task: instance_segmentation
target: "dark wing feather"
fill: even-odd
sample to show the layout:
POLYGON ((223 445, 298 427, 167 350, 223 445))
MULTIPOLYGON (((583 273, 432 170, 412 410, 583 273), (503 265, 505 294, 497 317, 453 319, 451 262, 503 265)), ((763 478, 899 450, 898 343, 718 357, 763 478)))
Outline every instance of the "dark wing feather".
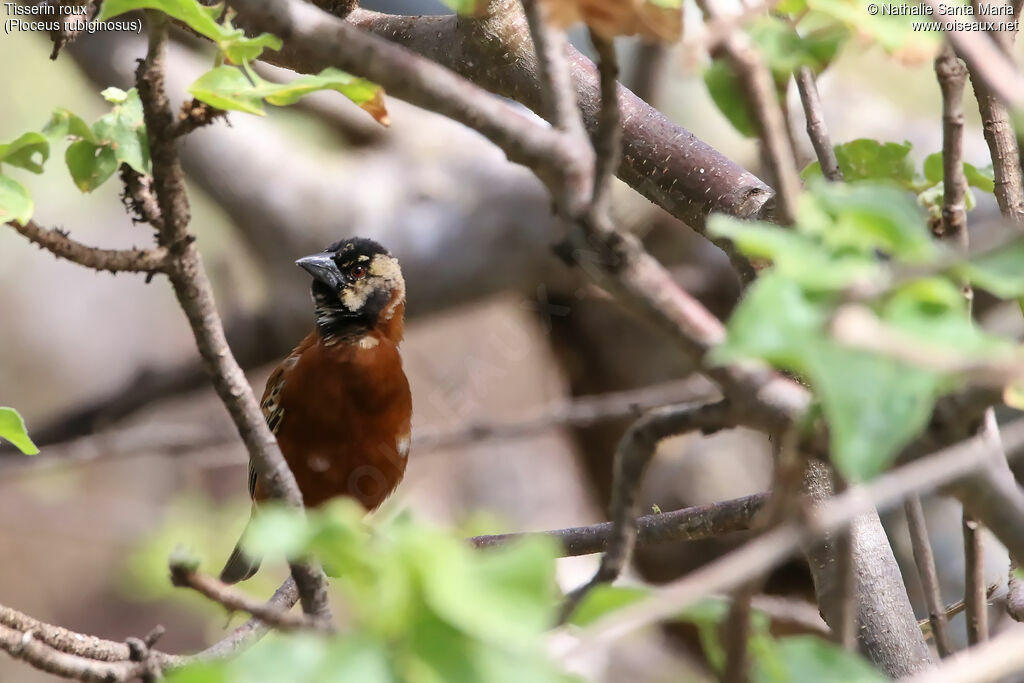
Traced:
MULTIPOLYGON (((272 434, 276 436, 284 415, 284 410, 280 403, 280 396, 285 383, 286 371, 294 367, 299 357, 294 351, 293 354, 286 358, 272 373, 268 379, 261 402, 262 413, 272 434)), ((250 459, 248 470, 248 486, 250 497, 254 498, 258 477, 254 464, 250 459)))

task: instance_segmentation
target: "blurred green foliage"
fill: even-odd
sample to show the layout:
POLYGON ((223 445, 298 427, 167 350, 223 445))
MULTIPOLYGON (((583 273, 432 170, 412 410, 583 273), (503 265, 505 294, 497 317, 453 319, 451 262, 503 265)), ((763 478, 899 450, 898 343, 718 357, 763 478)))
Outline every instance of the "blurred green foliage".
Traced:
POLYGON ((0 440, 7 440, 26 455, 37 455, 39 451, 29 436, 23 419, 18 411, 9 407, 0 407, 0 440))
POLYGON ((720 363, 755 358, 799 375, 812 385, 829 424, 833 461, 846 477, 859 481, 875 475, 889 464, 900 448, 923 429, 938 396, 964 381, 955 371, 947 372, 844 344, 830 329, 834 316, 854 291, 878 290, 881 294, 862 303, 879 323, 922 354, 941 352, 966 361, 1018 356, 1014 342, 985 334, 972 324, 959 282, 963 279, 998 296, 1015 298, 1024 294, 1024 268, 1010 255, 1021 255, 1022 246, 952 265, 941 272, 900 280, 898 273, 950 255, 947 248, 933 240, 920 207, 901 186, 908 186, 915 174, 906 166, 894 174, 894 161, 905 158, 906 146, 873 144, 856 146, 875 150, 878 154, 845 153, 845 167, 860 177, 876 175, 878 180, 831 184, 812 179, 811 191, 802 197, 796 225, 790 228, 717 216, 708 223, 711 234, 732 239, 746 255, 773 262, 752 285, 728 322, 728 341, 713 353, 720 363))

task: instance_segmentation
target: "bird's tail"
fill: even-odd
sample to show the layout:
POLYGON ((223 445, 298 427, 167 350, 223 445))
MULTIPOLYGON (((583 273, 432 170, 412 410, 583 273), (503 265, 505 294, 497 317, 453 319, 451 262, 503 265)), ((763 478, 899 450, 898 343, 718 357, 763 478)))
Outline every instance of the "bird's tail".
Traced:
POLYGON ((241 545, 245 537, 245 531, 242 536, 236 544, 233 550, 220 574, 220 580, 228 585, 249 579, 258 572, 262 559, 244 551, 241 545))

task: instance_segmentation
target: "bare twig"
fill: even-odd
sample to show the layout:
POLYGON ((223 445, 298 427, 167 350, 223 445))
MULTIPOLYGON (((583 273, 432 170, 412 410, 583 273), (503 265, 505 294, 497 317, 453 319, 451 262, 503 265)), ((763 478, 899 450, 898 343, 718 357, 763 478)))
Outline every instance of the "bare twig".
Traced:
MULTIPOLYGON (((958 54, 987 89, 996 95, 1005 103, 1015 108, 1024 107, 1024 78, 1013 63, 982 27, 978 22, 968 17, 957 17, 958 21, 943 21, 943 29, 958 54), (971 25, 970 29, 960 27, 955 24, 963 22, 971 25)), ((923 0, 937 16, 943 17, 939 0, 923 0)))
POLYGON ((914 493, 906 499, 904 506, 912 546, 913 554, 929 614, 929 619, 938 652, 941 657, 947 657, 954 651, 948 628, 945 605, 942 599, 934 557, 928 534, 920 496, 914 493))
POLYGON ((107 683, 132 680, 141 674, 145 669, 143 664, 128 661, 118 662, 99 661, 63 652, 55 649, 36 639, 33 631, 22 632, 0 625, 0 649, 42 671, 62 677, 74 679, 88 683, 107 683))
MULTIPOLYGON (((853 488, 809 510, 805 520, 787 522, 684 577, 660 588, 650 597, 615 612, 585 629, 572 654, 627 634, 645 625, 675 615, 706 594, 729 590, 779 564, 791 555, 802 543, 842 528, 861 515, 892 506, 912 493, 928 491, 947 484, 991 462, 992 454, 990 444, 976 436, 879 476, 869 484, 853 488)), ((1009 452, 1024 444, 1024 419, 1019 419, 1004 427, 1002 434, 1009 452)))
MULTIPOLYGON (((720 46, 732 64, 748 97, 751 112, 767 154, 777 186, 777 217, 783 224, 791 224, 795 221, 797 199, 801 186, 791 145, 786 121, 778 99, 771 74, 760 55, 744 31, 736 30, 727 33, 720 46)), ((698 4, 710 20, 721 20, 722 12, 711 0, 699 0, 698 4)))
POLYGON ((960 652, 949 658, 940 666, 914 676, 902 679, 900 683, 993 683, 1000 681, 1013 680, 1012 676, 1018 674, 1024 666, 1024 625, 1015 625, 986 642, 960 652))
POLYGON ((943 111, 943 177, 944 193, 942 211, 942 236, 956 245, 961 251, 966 252, 968 244, 965 197, 967 189, 967 182, 963 167, 963 131, 964 127, 963 94, 968 71, 946 43, 933 64, 942 93, 943 111))
POLYGON ((621 150, 621 116, 619 111, 617 94, 618 64, 614 42, 591 30, 590 37, 598 58, 597 63, 599 73, 601 100, 598 124, 593 137, 594 148, 596 156, 592 205, 599 211, 605 210, 611 188, 611 182, 618 167, 621 150))
POLYGON ((653 106, 658 106, 665 68, 669 53, 668 47, 661 42, 641 40, 638 43, 633 56, 633 65, 625 82, 635 95, 642 100, 653 106))
POLYGON ((965 597, 968 643, 972 646, 988 639, 988 626, 986 588, 984 573, 984 555, 982 527, 978 521, 973 518, 965 510, 962 520, 962 526, 965 554, 965 597))
POLYGON ((356 28, 347 22, 335 19, 312 5, 291 0, 280 2, 272 0, 236 0, 232 3, 255 28, 271 31, 283 38, 291 47, 318 60, 325 59, 333 66, 358 74, 382 85, 390 93, 414 104, 440 113, 477 130, 505 151, 509 158, 536 170, 547 180, 562 180, 589 193, 590 168, 573 152, 573 148, 559 132, 537 124, 506 103, 495 98, 447 69, 356 28))
POLYGON ((189 588, 233 611, 245 611, 265 624, 282 631, 302 630, 325 631, 329 632, 333 630, 330 624, 318 618, 304 614, 295 614, 269 603, 253 599, 241 591, 197 570, 188 564, 171 560, 170 567, 171 582, 176 586, 189 588))
MULTIPOLYGON (((764 507, 768 494, 762 493, 726 501, 644 516, 636 519, 637 531, 636 546, 642 546, 681 541, 701 540, 750 529, 752 520, 764 507)), ((478 536, 469 540, 477 548, 488 548, 516 540, 525 536, 540 535, 554 539, 562 546, 561 556, 569 557, 601 552, 607 549, 615 531, 612 521, 597 524, 549 531, 478 536)))
MULTIPOLYGON (((44 671, 85 681, 129 681, 155 667, 165 671, 182 666, 190 662, 217 659, 230 656, 265 635, 270 627, 258 618, 251 619, 210 647, 194 655, 184 656, 167 654, 153 649, 153 642, 162 631, 158 628, 144 640, 145 656, 140 658, 135 642, 115 642, 80 633, 42 622, 11 608, 0 605, 0 648, 44 671)), ((288 578, 259 611, 283 612, 292 607, 299 599, 293 578, 288 578)))
POLYGON ((756 583, 760 583, 759 579, 745 584, 734 590, 727 614, 722 626, 722 638, 726 652, 726 660, 722 676, 723 683, 745 683, 749 678, 749 656, 748 643, 751 631, 751 618, 752 598, 757 589, 756 583))
POLYGON ((182 137, 201 127, 208 125, 220 118, 226 118, 227 112, 213 107, 193 98, 182 103, 181 109, 176 119, 171 126, 168 134, 173 137, 182 137))
MULTIPOLYGON (((953 603, 945 605, 943 612, 947 622, 966 610, 966 603, 964 599, 960 599, 953 603)), ((926 638, 931 638, 933 634, 929 617, 918 621, 920 627, 926 638)), ((993 597, 998 589, 1000 584, 998 582, 987 585, 986 596, 990 603, 993 597)))
POLYGON ((598 584, 614 581, 629 561, 637 536, 637 495, 644 472, 660 441, 670 436, 698 430, 708 433, 733 425, 728 404, 720 402, 715 404, 670 406, 653 411, 635 422, 622 437, 616 450, 613 479, 613 488, 609 511, 613 526, 613 533, 599 567, 592 579, 569 595, 563 608, 563 618, 567 618, 591 588, 598 584))
POLYGON ((24 226, 14 222, 7 224, 34 243, 55 255, 86 267, 101 271, 151 273, 165 271, 168 263, 168 252, 163 246, 152 249, 101 249, 84 245, 70 238, 67 232, 59 229, 47 229, 29 220, 24 226))
MULTIPOLYGON (((299 508, 302 504, 302 496, 273 436, 267 427, 253 392, 228 346, 210 285, 192 237, 188 234, 189 208, 184 179, 172 130, 174 119, 163 84, 163 64, 167 30, 165 14, 149 11, 150 41, 148 55, 138 68, 137 82, 150 144, 153 169, 153 186, 160 209, 163 226, 157 240, 172 253, 168 274, 179 302, 189 321, 198 348, 217 392, 230 414, 265 487, 272 496, 299 508)), ((292 563, 292 572, 302 600, 304 611, 325 619, 329 618, 325 577, 319 568, 306 563, 292 563)))
POLYGON ((418 451, 455 447, 488 439, 512 439, 524 437, 556 426, 585 427, 611 420, 630 417, 636 418, 648 410, 673 403, 715 400, 719 394, 709 382, 700 376, 683 380, 673 381, 625 391, 578 397, 570 402, 549 405, 529 416, 514 420, 476 422, 442 430, 422 429, 413 436, 413 447, 418 451))
MULTIPOLYGON (((1017 138, 1006 105, 991 91, 972 64, 968 63, 970 78, 976 95, 981 116, 984 136, 992 159, 994 174, 994 193, 1002 215, 1018 226, 1024 225, 1024 176, 1022 172, 1017 138)), ((999 31, 994 37, 1006 51, 1016 34, 999 31)), ((972 5, 976 13, 980 12, 980 0, 972 0, 972 5)))
POLYGON ((831 181, 842 181, 843 176, 839 166, 824 117, 822 106, 813 72, 809 67, 805 66, 799 68, 795 73, 795 78, 805 114, 807 132, 820 165, 824 177, 831 181))
POLYGON ((537 76, 542 104, 541 115, 549 121, 553 127, 580 141, 587 139, 579 113, 575 89, 566 56, 569 45, 564 32, 548 25, 545 3, 538 0, 523 0, 522 4, 537 60, 537 76))

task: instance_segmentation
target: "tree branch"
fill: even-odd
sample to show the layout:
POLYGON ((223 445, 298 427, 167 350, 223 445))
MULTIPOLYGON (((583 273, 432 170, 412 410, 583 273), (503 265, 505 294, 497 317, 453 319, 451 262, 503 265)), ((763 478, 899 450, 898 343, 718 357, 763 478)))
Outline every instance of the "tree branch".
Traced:
MULTIPOLYGON (((782 224, 791 225, 795 220, 797 198, 801 190, 801 183, 798 175, 786 121, 771 74, 760 55, 743 30, 732 30, 725 35, 720 48, 732 64, 748 98, 748 104, 766 152, 777 187, 777 217, 782 224)), ((713 0, 697 0, 706 17, 713 21, 721 21, 723 14, 713 0)))
MULTIPOLYGON (((1006 104, 1018 109, 1024 106, 1024 78, 1012 61, 1000 48, 978 22, 968 17, 957 17, 972 25, 970 29, 955 27, 952 22, 943 21, 943 30, 959 56, 963 58, 967 65, 988 90, 996 95, 1006 104)), ((923 0, 936 15, 943 16, 939 0, 923 0)))
POLYGON ((250 597, 241 591, 197 570, 187 562, 179 562, 172 560, 169 566, 172 584, 178 587, 189 588, 232 611, 245 611, 258 619, 264 624, 281 631, 308 630, 329 632, 334 631, 330 623, 316 617, 304 614, 294 614, 271 603, 260 601, 250 597))
POLYGON ((814 75, 809 67, 799 67, 795 73, 795 78, 805 114, 807 132, 820 165, 824 177, 831 181, 843 181, 843 176, 839 166, 824 117, 821 103, 814 75))
MULTIPOLYGON (((1024 226, 1024 175, 1022 171, 1017 138, 1006 105, 986 84, 975 66, 968 62, 967 66, 976 96, 981 117, 984 137, 990 152, 994 173, 994 193, 1002 215, 1018 226, 1024 226)), ((994 36, 1004 50, 1008 50, 1015 34, 1003 34, 994 36)), ((972 0, 972 5, 977 15, 980 11, 980 0, 972 0)))
POLYGON ((925 517, 920 496, 915 494, 908 497, 904 504, 904 508, 911 541, 913 554, 929 615, 929 619, 938 652, 941 657, 946 657, 953 653, 953 647, 948 628, 945 605, 942 598, 932 547, 929 540, 925 517))
POLYGON ((950 241, 963 252, 967 252, 968 242, 965 197, 967 189, 967 181, 963 167, 963 131, 964 127, 963 94, 968 72, 948 44, 944 44, 942 51, 935 60, 934 67, 942 93, 943 111, 943 154, 944 190, 942 212, 942 237, 950 241))
MULTIPOLYGON (((189 321, 198 349, 217 392, 230 414, 265 487, 273 497, 302 508, 302 496, 273 436, 266 424, 252 390, 227 343, 210 284, 188 227, 190 215, 184 179, 173 134, 174 119, 164 87, 163 77, 166 36, 166 16, 149 10, 150 40, 147 58, 138 65, 137 82, 150 144, 153 169, 153 186, 161 213, 162 225, 157 240, 171 252, 168 274, 179 302, 189 321)), ((329 620, 326 581, 320 568, 304 563, 292 563, 292 571, 306 613, 329 620)))
POLYGON ((24 226, 12 221, 8 225, 34 243, 58 257, 98 271, 152 273, 166 271, 168 264, 168 250, 160 246, 154 249, 103 249, 87 246, 70 238, 67 231, 45 228, 32 221, 28 221, 24 226))
MULTIPOLYGON (((644 516, 636 519, 636 545, 642 546, 681 541, 695 541, 750 529, 753 518, 763 509, 768 497, 767 492, 725 501, 644 516)), ((561 545, 563 556, 568 557, 604 552, 617 537, 612 521, 593 525, 538 532, 525 532, 474 537, 469 540, 476 548, 488 548, 500 545, 525 537, 537 535, 552 538, 561 545)))
MULTIPOLYGON (((924 492, 947 484, 989 464, 992 450, 981 438, 973 437, 879 476, 869 484, 852 488, 809 509, 805 520, 787 522, 684 577, 657 589, 653 595, 613 613, 583 630, 571 654, 575 655, 679 612, 705 595, 729 590, 781 563, 803 543, 810 543, 842 528, 861 517, 874 514, 874 510, 888 508, 915 492, 924 492)), ((1008 451, 1012 452, 1024 444, 1024 419, 1018 419, 1006 426, 1002 432, 1008 451)), ((925 660, 907 668, 912 672, 922 670, 929 663, 925 660)), ((878 636, 893 638, 892 632, 878 636)))
MULTIPOLYGON (((693 228, 702 231, 705 217, 714 210, 742 217, 759 217, 772 195, 771 188, 620 86, 618 94, 623 121, 623 149, 618 175, 624 182, 693 228)), ((537 62, 529 41, 524 40, 525 27, 513 5, 516 0, 502 0, 494 3, 485 18, 395 16, 357 9, 348 17, 351 23, 434 60, 487 89, 520 102, 537 112, 543 111, 541 90, 537 78, 537 62)), ((589 128, 596 127, 600 100, 596 66, 577 51, 569 47, 569 59, 576 82, 577 98, 589 128)), ((265 56, 282 66, 309 73, 329 65, 315 56, 287 50, 265 56)))

